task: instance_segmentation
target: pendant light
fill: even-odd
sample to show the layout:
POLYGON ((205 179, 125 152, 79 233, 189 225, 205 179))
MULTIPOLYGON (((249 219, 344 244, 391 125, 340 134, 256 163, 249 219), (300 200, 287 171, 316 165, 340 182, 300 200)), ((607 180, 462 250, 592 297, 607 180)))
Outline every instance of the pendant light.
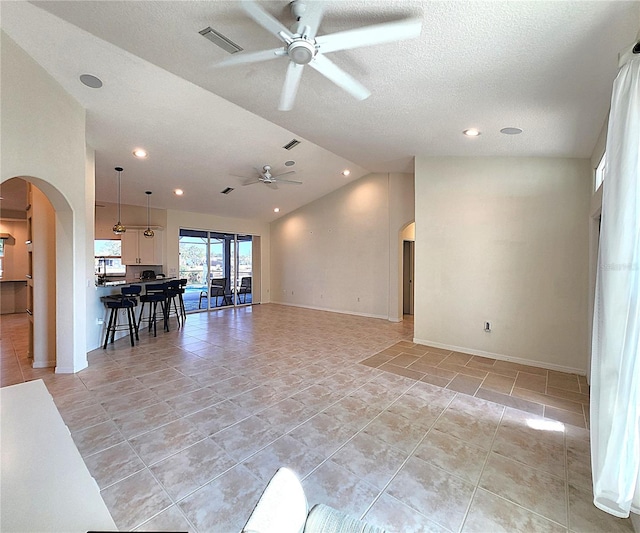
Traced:
POLYGON ((118 235, 122 234, 126 232, 126 228, 121 222, 121 173, 124 169, 121 167, 115 167, 115 169, 118 173, 118 220, 116 224, 112 228, 114 234, 118 235))
POLYGON ((147 196, 147 228, 144 232, 144 237, 149 238, 153 238, 154 236, 154 232, 150 227, 150 209, 149 205, 150 195, 153 193, 150 191, 144 191, 147 196))

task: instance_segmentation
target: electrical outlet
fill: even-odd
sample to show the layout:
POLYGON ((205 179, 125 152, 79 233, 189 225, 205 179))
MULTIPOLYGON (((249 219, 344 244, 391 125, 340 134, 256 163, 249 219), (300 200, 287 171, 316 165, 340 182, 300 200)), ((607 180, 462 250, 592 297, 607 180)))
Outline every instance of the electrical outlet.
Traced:
POLYGON ((96 324, 99 325, 103 325, 104 323, 104 319, 102 318, 97 318, 96 320, 96 324))

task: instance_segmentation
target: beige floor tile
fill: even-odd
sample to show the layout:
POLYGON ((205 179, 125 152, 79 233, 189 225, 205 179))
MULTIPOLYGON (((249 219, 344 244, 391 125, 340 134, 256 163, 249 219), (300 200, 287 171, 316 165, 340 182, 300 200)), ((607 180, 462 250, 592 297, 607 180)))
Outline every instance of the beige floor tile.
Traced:
POLYGON ((476 397, 490 401, 501 405, 537 415, 542 415, 544 411, 544 406, 540 404, 505 394, 486 389, 481 387, 475 394, 476 397))
POLYGON ((178 501, 216 478, 235 466, 236 462, 219 446, 209 439, 205 439, 154 465, 150 469, 174 501, 178 501))
POLYGON ((567 522, 566 495, 565 481, 560 478, 503 457, 492 452, 481 476, 480 486, 486 490, 513 502, 548 519, 566 526, 567 522))
POLYGON ((565 465, 565 449, 563 443, 550 440, 547 435, 532 428, 514 427, 501 425, 497 431, 492 450, 495 453, 562 478, 566 478, 565 465))
POLYGON ((255 416, 251 416, 211 436, 211 439, 224 449, 236 462, 241 462, 249 457, 262 448, 266 446, 282 436, 282 433, 274 429, 272 425, 255 416))
POLYGON ((160 402, 143 409, 114 417, 114 421, 124 436, 128 439, 142 434, 157 428, 163 425, 176 420, 179 416, 164 402, 160 402))
POLYGON ((172 506, 158 514, 134 530, 138 532, 151 532, 166 531, 183 532, 194 531, 193 527, 185 517, 177 505, 172 505, 172 506))
POLYGON ((421 382, 422 382, 442 387, 446 387, 450 383, 451 379, 440 377, 433 375, 428 374, 421 378, 421 382))
POLYGON ((403 367, 394 365, 392 360, 391 362, 383 364, 379 368, 387 372, 415 380, 420 380, 424 375, 424 373, 419 371, 413 370, 403 367))
POLYGON ((482 379, 459 374, 454 378, 451 381, 447 386, 447 389, 459 392, 473 396, 476 392, 482 383, 482 379))
POLYGON ((505 376, 503 376, 489 372, 482 384, 482 388, 488 389, 497 392, 505 394, 509 394, 513 388, 514 383, 516 379, 505 376))
POLYGON ((418 421, 400 416, 389 411, 384 411, 363 429, 364 432, 383 441, 389 445, 407 454, 410 453, 426 434, 429 428, 418 421))
POLYGON ((571 411, 567 411, 553 407, 545 406, 544 417, 578 427, 585 428, 586 424, 585 418, 583 413, 576 413, 571 411))
POLYGON ((229 400, 225 400, 187 416, 185 418, 196 426, 199 431, 206 435, 212 435, 236 423, 241 420, 250 416, 250 412, 235 405, 229 400))
POLYGON ((101 402, 102 407, 107 411, 112 418, 142 409, 158 403, 162 400, 148 389, 142 389, 142 390, 121 396, 117 396, 101 402))
POLYGON ((449 533, 449 531, 430 520, 422 514, 389 495, 384 493, 376 501, 364 517, 364 521, 372 525, 384 528, 387 533, 449 533))
POLYGON ((205 532, 233 532, 241 530, 255 505, 264 487, 245 467, 239 465, 209 483, 184 499, 178 504, 182 512, 198 531, 205 532))
POLYGON ((183 419, 179 419, 136 437, 129 439, 130 444, 146 465, 151 465, 181 450, 190 446, 203 439, 204 435, 197 430, 194 425, 183 419))
POLYGON ((125 439, 113 421, 109 421, 87 428, 71 434, 73 440, 81 455, 85 457, 106 449, 119 443, 125 439))
POLYGON ((93 455, 86 457, 84 460, 87 467, 101 489, 113 484, 145 468, 145 465, 131 447, 129 443, 125 441, 93 455))
POLYGON ((102 496, 119 530, 131 530, 142 524, 150 517, 168 508, 172 503, 167 495, 148 470, 145 469, 101 491, 102 496))
POLYGON ((323 413, 320 413, 290 432, 289 435, 295 439, 301 442, 308 447, 327 457, 339 448, 357 432, 357 428, 344 424, 337 420, 323 413))
POLYGON ((343 467, 361 479, 382 490, 407 458, 406 454, 390 447, 385 442, 365 433, 359 433, 331 456, 331 461, 343 467))
POLYGON ((411 355, 407 353, 402 353, 387 362, 395 366, 407 367, 419 360, 420 357, 416 355, 411 355))
POLYGON ((379 489, 376 488, 330 460, 328 460, 303 480, 303 487, 310 507, 318 503, 323 503, 358 518, 362 516, 379 493, 379 489))
POLYGON ((454 398, 449 406, 435 424, 433 428, 476 446, 489 450, 502 415, 505 408, 494 403, 462 395, 458 395, 454 398))
POLYGON ((630 519, 623 519, 617 518, 599 509, 593 505, 593 495, 592 491, 569 485, 569 530, 582 533, 633 533, 634 529, 630 519))
POLYGON ((519 372, 516 378, 515 387, 523 389, 531 390, 536 391, 542 393, 546 393, 547 380, 547 376, 538 374, 532 374, 525 372, 519 372))
POLYGON ((465 480, 475 485, 478 481, 488 454, 487 450, 471 445, 451 436, 433 429, 427 435, 414 452, 415 457, 440 468, 465 480))
POLYGON ((473 499, 469 512, 462 529, 462 533, 502 533, 525 532, 548 533, 562 533, 567 531, 566 527, 546 519, 508 501, 482 489, 478 489, 473 499))
POLYGON ((211 406, 222 401, 222 399, 215 391, 213 387, 203 387, 166 400, 171 409, 181 416, 186 416, 211 406))
POLYGON ((102 406, 93 404, 93 405, 68 412, 61 413, 65 424, 66 424, 70 431, 74 432, 108 421, 110 418, 102 406))
POLYGON ((580 386, 577 374, 570 374, 552 371, 549 371, 548 376, 548 386, 559 389, 563 389, 578 392, 580 392, 580 386))
POLYGON ((266 484, 280 467, 287 467, 294 471, 301 480, 321 464, 326 459, 324 455, 294 439, 290 435, 285 435, 258 452, 243 463, 252 473, 266 484))
POLYGON ((417 458, 411 457, 391 482, 385 492, 410 506, 441 526, 453 531, 458 531, 463 521, 465 514, 473 493, 473 485, 417 458))
POLYGON ((590 401, 589 396, 590 395, 579 392, 561 389, 556 388, 552 387, 548 387, 546 392, 548 395, 566 399, 588 405, 590 401))
POLYGON ((579 414, 583 413, 582 404, 568 400, 525 389, 514 388, 511 395, 513 396, 551 407, 553 407, 579 414))

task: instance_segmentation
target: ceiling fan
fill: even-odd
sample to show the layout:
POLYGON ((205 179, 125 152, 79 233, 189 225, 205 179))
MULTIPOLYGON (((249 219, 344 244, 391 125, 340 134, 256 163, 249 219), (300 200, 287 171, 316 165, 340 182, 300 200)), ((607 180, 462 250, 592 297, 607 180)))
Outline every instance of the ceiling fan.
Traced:
POLYGON ((243 183, 244 186, 259 183, 263 183, 273 189, 278 189, 277 184, 281 183, 292 184, 302 184, 302 182, 294 180, 284 179, 281 177, 283 176, 295 173, 294 170, 274 175, 270 174, 272 169, 270 165, 263 165, 262 170, 256 169, 259 174, 257 178, 253 178, 243 183))
POLYGON ((242 0, 242 5, 247 14, 256 22, 282 41, 284 46, 273 49, 254 52, 238 53, 215 66, 225 66, 257 62, 284 57, 288 58, 289 63, 279 104, 279 110, 290 110, 293 106, 304 66, 307 64, 358 100, 363 100, 370 96, 370 91, 353 77, 336 65, 323 54, 365 46, 414 38, 420 35, 422 21, 418 19, 408 19, 374 25, 323 35, 317 35, 322 19, 324 7, 321 1, 314 0, 304 3, 300 0, 295 0, 290 3, 291 11, 296 23, 291 31, 252 0, 242 0))

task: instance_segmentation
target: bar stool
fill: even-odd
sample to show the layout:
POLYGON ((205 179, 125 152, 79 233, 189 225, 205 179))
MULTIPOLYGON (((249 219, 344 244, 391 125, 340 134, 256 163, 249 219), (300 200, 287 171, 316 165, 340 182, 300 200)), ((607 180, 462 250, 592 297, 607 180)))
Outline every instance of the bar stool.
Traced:
POLYGON ((150 332, 153 325, 154 337, 157 337, 157 332, 156 323, 158 318, 157 315, 157 307, 160 302, 162 317, 164 325, 164 329, 168 331, 167 315, 166 310, 166 296, 165 294, 166 284, 163 283, 159 284, 146 284, 146 293, 140 296, 140 301, 142 303, 138 320, 138 328, 140 327, 140 323, 144 321, 148 323, 148 329, 150 332), (144 308, 147 303, 149 304, 148 316, 144 318, 144 308))
POLYGON ((179 297, 181 313, 183 321, 183 326, 185 322, 187 314, 184 302, 184 298, 183 295, 185 294, 186 288, 188 281, 187 279, 179 279, 179 297))
POLYGON ((133 285, 128 287, 122 287, 120 295, 114 295, 106 297, 102 301, 110 312, 104 340, 103 349, 106 349, 110 335, 112 344, 114 341, 116 331, 128 328, 130 337, 131 347, 135 346, 134 335, 136 340, 139 340, 138 329, 136 322, 134 309, 137 305, 137 297, 141 291, 141 286, 137 285, 133 285), (127 325, 118 325, 118 314, 121 309, 127 309, 127 325))
POLYGON ((181 287, 181 280, 174 280, 166 283, 165 287, 166 305, 165 309, 166 321, 166 328, 168 332, 169 319, 172 311, 172 304, 179 328, 181 325, 181 319, 184 315, 182 313, 183 304, 180 302, 182 299, 182 292, 185 292, 181 287), (180 305, 180 311, 178 308, 180 305))

